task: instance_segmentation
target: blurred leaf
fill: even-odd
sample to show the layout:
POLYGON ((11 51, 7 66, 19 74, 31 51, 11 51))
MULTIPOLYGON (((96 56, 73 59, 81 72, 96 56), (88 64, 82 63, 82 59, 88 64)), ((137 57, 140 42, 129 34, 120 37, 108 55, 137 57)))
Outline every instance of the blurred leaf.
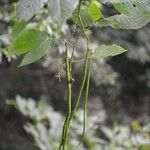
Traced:
POLYGON ((17 55, 23 54, 34 49, 38 47, 44 42, 48 39, 48 36, 42 32, 34 29, 29 29, 31 30, 26 30, 19 34, 17 38, 12 42, 8 48, 8 56, 17 55))
POLYGON ((68 19, 72 14, 72 13, 77 6, 79 1, 80 0, 49 0, 48 3, 48 9, 51 16, 54 21, 60 26, 64 23, 65 23, 66 19, 68 19))
POLYGON ((125 3, 129 2, 133 1, 131 2, 136 2, 149 1, 147 0, 101 0, 102 3, 107 3, 108 2, 113 4, 114 3, 125 3))
POLYGON ((94 21, 95 21, 99 20, 102 16, 102 14, 100 10, 100 4, 96 1, 92 1, 94 2, 91 2, 88 9, 89 9, 89 13, 94 21))
POLYGON ((16 106, 19 111, 25 116, 29 115, 28 114, 28 111, 26 106, 26 102, 25 99, 21 98, 23 97, 17 96, 16 99, 16 106))
POLYGON ((145 144, 141 146, 141 149, 144 150, 150 150, 150 145, 147 145, 145 144))
POLYGON ((46 4, 48 0, 21 0, 17 3, 16 8, 16 12, 17 20, 21 21, 22 20, 28 20, 30 19, 39 12, 40 9, 46 4))
POLYGON ((109 128, 104 126, 102 127, 101 128, 102 132, 110 139, 113 139, 114 133, 113 135, 113 130, 112 130, 109 128))
POLYGON ((127 50, 117 45, 114 44, 110 46, 106 45, 101 45, 95 49, 94 54, 91 56, 95 59, 96 59, 100 57, 102 57, 115 56, 123 53, 127 51, 127 50))
POLYGON ((131 127, 135 132, 137 132, 141 130, 141 127, 139 121, 136 120, 132 122, 131 127))
POLYGON ((149 124, 143 127, 142 131, 145 132, 150 132, 150 122, 149 124))
MULTIPOLYGON (((17 106, 17 109, 25 116, 30 118, 31 122, 29 124, 29 120, 24 126, 24 128, 28 134, 30 134, 33 138, 37 147, 42 150, 53 150, 58 149, 60 143, 59 143, 63 124, 64 116, 60 113, 57 112, 52 109, 52 107, 43 101, 38 101, 38 103, 34 101, 31 99, 27 99, 27 100, 19 96, 15 98, 19 100, 14 101, 15 105, 12 106, 17 106), (24 110, 25 108, 25 114, 24 112, 23 114, 24 110), (45 123, 45 119, 47 120, 45 123), (21 107, 24 106, 23 108, 21 107), (40 110, 42 109, 43 111, 40 110), (34 112, 36 111, 37 113, 34 112)), ((88 122, 87 127, 88 134, 86 133, 83 139, 84 146, 82 143, 80 147, 81 150, 89 148, 89 149, 96 150, 106 149, 107 150, 126 150, 128 149, 137 150, 136 143, 131 141, 131 139, 135 141, 139 140, 138 147, 140 144, 140 149, 143 150, 149 150, 149 136, 145 137, 145 133, 141 132, 140 132, 136 135, 131 133, 131 127, 127 125, 120 125, 114 124, 116 125, 112 127, 104 125, 99 126, 98 124, 103 122, 101 122, 98 118, 100 117, 93 115, 88 118, 88 122)), ((71 126, 70 139, 70 144, 69 146, 67 142, 66 148, 72 148, 76 147, 79 142, 79 137, 81 136, 82 132, 82 125, 80 119, 81 116, 83 111, 79 110, 77 113, 77 118, 73 122, 71 126)), ((147 130, 147 134, 149 134, 149 130, 147 130)), ((147 128, 150 125, 146 125, 147 128)))

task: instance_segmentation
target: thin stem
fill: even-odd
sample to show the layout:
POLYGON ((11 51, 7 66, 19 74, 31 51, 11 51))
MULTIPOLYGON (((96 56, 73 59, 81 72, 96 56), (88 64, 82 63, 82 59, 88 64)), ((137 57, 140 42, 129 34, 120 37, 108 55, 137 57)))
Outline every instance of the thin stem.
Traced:
POLYGON ((68 110, 65 122, 63 128, 62 138, 61 143, 59 149, 65 150, 66 143, 67 139, 69 126, 69 122, 71 114, 72 104, 72 87, 71 78, 70 67, 68 53, 68 43, 64 44, 66 45, 66 57, 65 55, 66 63, 66 73, 68 84, 67 93, 68 109, 68 110))
POLYGON ((89 43, 88 45, 89 41, 89 38, 85 32, 85 30, 84 25, 80 14, 80 12, 78 16, 82 29, 82 30, 85 35, 87 42, 87 49, 89 49, 89 43))
POLYGON ((72 68, 73 60, 75 49, 74 45, 72 48, 73 48, 71 57, 69 63, 70 67, 71 79, 72 85, 74 81, 74 78, 72 76, 72 68))
POLYGON ((73 111, 72 109, 71 118, 75 115, 74 114, 76 111, 78 107, 80 99, 82 94, 86 79, 87 74, 88 62, 88 51, 87 51, 85 60, 84 65, 84 72, 82 81, 80 87, 79 92, 75 101, 76 102, 73 111))
POLYGON ((73 60, 72 63, 77 63, 85 61, 84 57, 83 59, 73 60))
POLYGON ((70 61, 71 64, 73 61, 74 54, 75 50, 75 47, 73 45, 73 49, 70 61))
POLYGON ((80 10, 81 10, 82 2, 84 0, 79 0, 78 11, 77 15, 79 16, 80 10))
MULTIPOLYGON (((72 63, 77 63, 85 61, 85 58, 82 59, 72 60, 72 63)), ((87 57, 89 58, 87 59, 89 59, 93 56, 91 55, 87 57)))
POLYGON ((70 124, 70 122, 76 111, 78 107, 79 103, 84 87, 87 75, 88 63, 89 44, 89 39, 85 32, 84 26, 82 20, 81 16, 80 15, 80 11, 82 3, 82 0, 79 1, 78 12, 78 16, 82 29, 82 30, 85 35, 87 42, 87 50, 84 62, 84 66, 83 71, 84 72, 83 77, 79 90, 75 103, 75 105, 72 111, 71 110, 71 103, 72 105, 71 94, 72 89, 71 87, 72 83, 71 82, 72 77, 71 76, 71 68, 70 64, 71 66, 73 60, 71 59, 73 59, 74 49, 72 55, 72 56, 70 60, 70 62, 69 64, 68 53, 68 44, 70 43, 66 43, 66 71, 68 82, 68 92, 67 96, 68 102, 68 111, 67 115, 63 128, 62 140, 60 146, 59 150, 60 149, 65 150, 67 135, 68 137, 68 131, 70 124))
POLYGON ((79 93, 78 94, 75 102, 76 102, 71 114, 71 118, 70 119, 72 119, 72 118, 74 115, 74 114, 76 111, 78 107, 80 99, 82 94, 86 79, 87 73, 88 64, 88 60, 89 46, 89 39, 85 32, 84 26, 82 20, 81 15, 80 17, 80 12, 82 1, 83 0, 80 0, 79 3, 78 16, 82 29, 82 30, 85 35, 87 42, 87 50, 84 62, 84 69, 83 67, 84 72, 82 81, 80 86, 79 93))
POLYGON ((84 108, 83 119, 84 117, 83 122, 83 130, 80 142, 79 141, 78 150, 80 145, 84 139, 86 131, 86 127, 87 117, 87 107, 88 103, 89 89, 90 83, 91 71, 92 61, 92 57, 91 57, 88 64, 88 69, 87 78, 86 82, 87 80, 86 85, 86 90, 84 104, 84 108))
POLYGON ((89 61, 89 65, 87 77, 86 91, 84 105, 84 113, 83 128, 82 139, 84 139, 84 136, 86 131, 86 127, 87 113, 87 108, 88 102, 89 90, 90 82, 91 72, 92 60, 92 56, 89 61))
POLYGON ((70 78, 71 80, 70 73, 70 67, 68 53, 68 42, 65 44, 66 48, 66 57, 65 55, 66 63, 66 72, 68 83, 69 85, 70 83, 70 78))

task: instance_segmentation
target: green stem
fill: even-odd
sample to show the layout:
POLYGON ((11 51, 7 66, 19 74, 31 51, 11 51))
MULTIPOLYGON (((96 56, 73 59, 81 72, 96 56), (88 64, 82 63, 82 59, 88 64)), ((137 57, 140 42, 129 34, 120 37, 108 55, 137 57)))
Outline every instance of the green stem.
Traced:
POLYGON ((68 53, 68 43, 66 43, 66 71, 68 82, 68 97, 67 95, 68 103, 68 111, 67 115, 63 128, 62 140, 61 141, 60 147, 59 149, 65 150, 67 135, 68 137, 68 131, 70 124, 70 122, 76 111, 78 107, 80 99, 82 94, 86 79, 87 75, 88 63, 89 44, 89 39, 85 32, 84 26, 82 20, 81 16, 80 15, 80 11, 82 3, 82 0, 80 0, 79 3, 78 12, 78 16, 81 24, 82 30, 85 35, 87 42, 87 49, 86 56, 84 62, 84 72, 82 81, 80 87, 75 103, 75 105, 72 111, 71 110, 71 103, 72 105, 71 94, 72 89, 71 87, 72 83, 71 82, 72 77, 71 76, 71 66, 73 57, 72 56, 71 60, 69 64, 68 53))
POLYGON ((81 15, 80 17, 80 12, 82 1, 83 0, 80 0, 79 3, 78 16, 82 29, 82 30, 85 35, 87 42, 87 49, 86 56, 84 62, 84 70, 83 68, 84 72, 84 73, 82 81, 80 86, 79 93, 78 94, 75 102, 76 102, 73 110, 72 111, 70 120, 71 118, 72 120, 72 118, 74 115, 74 114, 76 111, 78 107, 80 99, 82 94, 86 79, 87 73, 88 64, 88 60, 89 46, 89 39, 85 32, 84 26, 82 20, 81 15))
POLYGON ((70 73, 72 70, 72 66, 73 60, 75 49, 74 45, 73 47, 72 45, 73 50, 72 51, 71 57, 69 62, 70 64, 70 73))
MULTIPOLYGON (((72 59, 72 63, 77 63, 82 62, 86 59, 84 57, 83 59, 73 60, 72 59)), ((89 58, 87 59, 89 59, 93 56, 91 55, 87 57, 89 58)))
POLYGON ((92 60, 92 56, 89 61, 89 65, 87 77, 86 91, 84 105, 84 115, 83 128, 82 139, 84 139, 84 136, 86 131, 86 127, 87 113, 87 106, 88 102, 89 90, 90 82, 91 72, 92 60))
POLYGON ((68 134, 69 124, 71 114, 72 104, 72 89, 71 76, 70 67, 68 55, 68 43, 66 43, 66 57, 65 55, 66 63, 66 73, 68 84, 67 93, 68 109, 68 110, 65 122, 63 128, 62 138, 61 143, 59 149, 65 150, 66 143, 68 134))
POLYGON ((77 15, 79 16, 79 14, 81 9, 82 1, 84 0, 79 0, 78 11, 77 15))
POLYGON ((72 120, 72 118, 74 115, 74 114, 76 111, 78 107, 80 99, 82 94, 86 79, 87 74, 88 62, 88 49, 87 51, 84 64, 84 72, 83 77, 79 90, 79 92, 75 101, 76 102, 73 110, 72 111, 70 120, 71 118, 72 120))
POLYGON ((91 71, 92 61, 92 57, 91 57, 88 64, 88 69, 87 78, 86 82, 87 80, 86 85, 86 90, 84 104, 84 110, 83 119, 84 117, 83 122, 83 130, 81 139, 78 146, 79 147, 83 140, 84 140, 86 131, 86 127, 87 115, 87 107, 88 103, 89 89, 90 83, 91 71))

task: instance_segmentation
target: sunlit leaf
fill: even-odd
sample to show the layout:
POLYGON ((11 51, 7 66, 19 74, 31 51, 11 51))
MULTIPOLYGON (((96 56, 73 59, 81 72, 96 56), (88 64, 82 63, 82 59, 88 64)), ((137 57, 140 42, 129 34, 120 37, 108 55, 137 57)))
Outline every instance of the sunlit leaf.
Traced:
POLYGON ((117 45, 114 44, 109 46, 107 45, 101 45, 95 49, 94 54, 91 56, 95 59, 100 58, 100 57, 104 57, 115 56, 123 53, 127 51, 127 50, 117 45))
POLYGON ((8 48, 8 56, 14 55, 18 55, 23 54, 27 52, 32 50, 37 47, 42 43, 47 40, 48 36, 44 33, 40 31, 33 29, 28 29, 30 30, 26 30, 20 33, 14 41, 12 41, 12 42, 8 48))
POLYGON ((13 29, 12 33, 15 37, 16 36, 28 25, 29 21, 23 21, 25 20, 17 22, 16 22, 14 26, 13 25, 13 29))
POLYGON ((94 0, 93 2, 91 2, 88 9, 89 9, 89 13, 93 19, 95 21, 99 20, 102 16, 102 14, 100 10, 100 4, 95 2, 94 0))
POLYGON ((19 67, 27 65, 32 63, 42 58, 45 54, 49 48, 50 44, 50 40, 48 37, 47 40, 42 42, 39 46, 35 48, 31 51, 26 54, 23 59, 20 65, 19 66, 19 67))

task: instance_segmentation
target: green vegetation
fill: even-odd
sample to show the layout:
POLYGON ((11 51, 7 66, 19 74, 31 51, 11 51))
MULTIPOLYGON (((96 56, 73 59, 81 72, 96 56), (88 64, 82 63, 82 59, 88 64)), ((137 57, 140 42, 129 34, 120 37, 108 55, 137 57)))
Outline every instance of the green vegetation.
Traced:
MULTIPOLYGON (((59 150, 72 149, 75 145, 70 144, 72 133, 70 127, 75 124, 76 116, 80 101, 85 89, 83 124, 82 135, 80 139, 76 143, 84 143, 88 148, 96 150, 104 147, 104 149, 115 148, 116 143, 114 136, 118 131, 117 124, 112 131, 102 126, 102 130, 109 140, 109 144, 105 141, 102 142, 100 146, 91 140, 91 137, 86 133, 87 115, 87 104, 88 100, 92 65, 96 59, 119 55, 127 51, 126 49, 116 44, 107 45, 109 44, 97 44, 93 49, 93 45, 90 32, 92 27, 98 27, 101 29, 104 27, 110 26, 115 29, 140 29, 150 22, 150 2, 147 0, 101 0, 102 1, 94 0, 87 1, 85 0, 31 0, 33 1, 25 0, 20 0, 16 5, 16 22, 13 28, 12 35, 13 39, 9 46, 8 45, 7 57, 11 59, 14 55, 20 56, 25 55, 19 67, 25 66, 35 62, 40 59, 53 48, 53 45, 58 45, 61 43, 65 49, 65 54, 62 59, 65 64, 64 70, 66 70, 67 90, 66 98, 67 102, 67 114, 62 133, 62 138, 54 140, 56 144, 52 145, 53 149, 58 149, 58 144, 60 140, 59 150), (83 76, 75 99, 73 99, 73 87, 76 81, 73 75, 72 70, 73 66, 78 62, 84 62, 82 68, 83 76), (77 34, 78 29, 86 42, 84 46, 85 48, 79 60, 75 58, 75 52, 78 48, 76 44, 76 39, 72 40, 77 34), (102 9, 106 3, 110 3, 118 14, 106 17, 102 9), (69 20, 75 25, 72 33, 68 36, 63 30, 64 23, 69 20), (44 29, 40 29, 40 24, 50 16, 49 26, 47 23, 44 29), (38 16, 43 8, 45 12, 43 14, 42 19, 38 16), (35 26, 32 24, 36 22, 35 26)), ((33 108, 28 108, 32 110, 25 111, 26 103, 23 99, 23 101, 14 102, 15 107, 25 115, 29 115, 35 124, 28 124, 25 128, 34 138, 38 147, 42 149, 42 146, 46 146, 47 149, 51 149, 50 141, 53 141, 53 137, 49 137, 46 129, 42 122, 43 118, 38 121, 36 120, 38 116, 31 117, 33 108), (42 140, 39 137, 40 132, 45 133, 44 138, 46 139, 42 140), (20 102, 23 104, 17 106, 20 102)), ((123 147, 130 149, 142 148, 142 150, 147 150, 147 144, 139 143, 137 145, 127 140, 127 144, 122 141, 123 147)), ((140 135, 145 139, 149 139, 149 135, 143 133, 144 129, 139 127, 137 132, 142 132, 140 135)), ((36 108, 36 104, 32 101, 29 101, 36 111, 40 111, 36 108)), ((138 123, 134 122, 132 127, 136 131, 138 123)), ((124 128, 128 132, 126 136, 130 138, 129 127, 124 128)), ((48 108, 43 108, 47 110, 48 108)))

